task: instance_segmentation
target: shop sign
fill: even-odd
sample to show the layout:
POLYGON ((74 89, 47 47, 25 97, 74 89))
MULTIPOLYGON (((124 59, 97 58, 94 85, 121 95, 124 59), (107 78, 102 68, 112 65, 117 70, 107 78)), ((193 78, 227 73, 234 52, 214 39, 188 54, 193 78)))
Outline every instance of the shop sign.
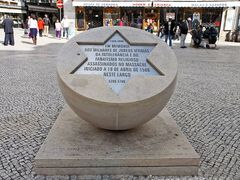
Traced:
POLYGON ((225 2, 201 2, 195 3, 196 2, 192 3, 191 2, 191 7, 227 7, 227 3, 225 2))
POLYGON ((3 1, 4 3, 7 2, 14 3, 18 3, 18 0, 0 0, 0 4, 2 4, 3 1))
POLYGON ((150 7, 152 6, 152 2, 136 2, 138 1, 134 2, 135 1, 129 2, 98 2, 100 1, 96 2, 94 1, 90 2, 78 1, 74 1, 72 2, 73 6, 78 6, 87 7, 85 6, 94 7, 150 7))
POLYGON ((153 7, 217 7, 215 8, 220 7, 240 7, 240 1, 236 1, 222 2, 166 2, 158 1, 160 2, 155 1, 157 2, 153 2, 153 7))

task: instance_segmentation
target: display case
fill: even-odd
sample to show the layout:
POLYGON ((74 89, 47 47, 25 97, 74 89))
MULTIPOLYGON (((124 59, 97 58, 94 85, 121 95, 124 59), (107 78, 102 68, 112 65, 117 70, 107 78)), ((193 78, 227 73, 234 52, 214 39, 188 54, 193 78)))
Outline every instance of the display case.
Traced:
POLYGON ((120 9, 118 8, 112 8, 108 7, 110 8, 104 8, 103 11, 103 26, 115 26, 119 25, 120 17, 120 9))
POLYGON ((159 19, 160 15, 159 13, 159 9, 153 8, 146 8, 144 11, 144 18, 143 29, 147 30, 147 27, 151 24, 152 24, 154 29, 153 30, 154 32, 158 31, 159 25, 159 19))
POLYGON ((76 10, 76 23, 75 21, 76 29, 79 30, 84 30, 86 29, 85 14, 85 9, 82 7, 77 7, 76 10))

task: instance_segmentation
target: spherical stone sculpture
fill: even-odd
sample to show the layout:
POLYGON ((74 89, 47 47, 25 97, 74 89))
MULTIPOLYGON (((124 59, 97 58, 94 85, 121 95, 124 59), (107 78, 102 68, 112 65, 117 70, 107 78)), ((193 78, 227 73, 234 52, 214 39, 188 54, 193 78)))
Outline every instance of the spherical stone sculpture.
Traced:
POLYGON ((145 31, 134 28, 126 27, 102 27, 89 30, 78 35, 67 42, 62 49, 58 57, 58 79, 61 90, 66 101, 71 108, 79 117, 97 127, 112 130, 124 130, 134 128, 143 124, 155 117, 165 106, 169 100, 175 88, 177 73, 177 63, 175 55, 169 47, 156 36, 145 31))

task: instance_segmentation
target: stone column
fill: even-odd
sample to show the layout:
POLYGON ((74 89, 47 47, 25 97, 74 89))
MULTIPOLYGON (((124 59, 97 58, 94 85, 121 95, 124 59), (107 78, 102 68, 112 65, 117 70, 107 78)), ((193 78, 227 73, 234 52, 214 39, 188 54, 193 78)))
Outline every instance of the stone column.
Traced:
MULTIPOLYGON (((224 28, 226 21, 228 10, 230 8, 224 8, 223 10, 221 23, 220 34, 219 39, 223 41, 225 40, 226 35, 228 32, 229 31, 233 32, 236 31, 238 23, 239 8, 238 7, 234 9, 234 16, 232 18, 231 28, 229 30, 225 31, 224 32, 224 28)), ((232 8, 231 10, 233 10, 232 8)))
POLYGON ((64 2, 64 16, 67 16, 70 22, 69 33, 69 38, 70 38, 75 35, 75 18, 76 16, 75 11, 75 7, 73 7, 72 2, 72 0, 66 0, 62 1, 64 2))
POLYGON ((240 8, 238 6, 235 10, 234 20, 233 25, 232 31, 236 31, 238 26, 238 21, 240 8))
POLYGON ((221 23, 220 30, 219 39, 220 41, 224 41, 225 40, 226 32, 224 31, 225 21, 227 10, 229 8, 224 8, 222 14, 221 23))

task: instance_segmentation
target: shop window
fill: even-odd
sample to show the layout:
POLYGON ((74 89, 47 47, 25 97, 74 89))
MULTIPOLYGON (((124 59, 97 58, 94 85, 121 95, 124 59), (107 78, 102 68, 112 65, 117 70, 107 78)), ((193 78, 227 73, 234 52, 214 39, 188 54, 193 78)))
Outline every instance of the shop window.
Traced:
MULTIPOLYGON (((21 14, 9 13, 6 14, 11 18, 12 18, 14 26, 15 27, 20 28, 20 27, 22 28, 23 27, 23 23, 22 16, 21 14)), ((7 13, 1 13, 0 11, 0 27, 2 27, 2 23, 4 19, 4 15, 7 13)))
POLYGON ((152 25, 153 27, 153 31, 157 31, 159 26, 159 11, 158 9, 146 8, 145 10, 144 17, 145 21, 144 22, 144 26, 143 24, 145 31, 149 25, 152 25))
POLYGON ((101 8, 97 8, 95 6, 93 10, 93 8, 89 8, 85 9, 86 17, 85 15, 86 19, 86 25, 89 27, 87 28, 92 28, 99 27, 103 26, 103 9, 101 8))
POLYGON ((143 8, 123 8, 121 11, 121 19, 123 23, 124 26, 129 26, 137 28, 140 28, 141 30, 143 22, 143 18, 142 14, 143 12, 143 8))
POLYGON ((83 8, 76 8, 76 26, 78 30, 82 30, 85 29, 85 9, 83 8))
POLYGON ((103 25, 106 26, 115 26, 119 25, 120 17, 120 9, 118 8, 104 8, 103 13, 103 25))
MULTIPOLYGON (((161 25, 168 20, 168 17, 171 16, 174 21, 177 21, 178 17, 180 19, 178 16, 178 8, 160 8, 160 23, 161 25)), ((192 12, 191 15, 192 17, 192 12)))
POLYGON ((202 23, 205 24, 214 24, 216 23, 218 25, 221 19, 221 14, 222 10, 218 8, 211 8, 207 9, 204 9, 202 15, 202 23))

